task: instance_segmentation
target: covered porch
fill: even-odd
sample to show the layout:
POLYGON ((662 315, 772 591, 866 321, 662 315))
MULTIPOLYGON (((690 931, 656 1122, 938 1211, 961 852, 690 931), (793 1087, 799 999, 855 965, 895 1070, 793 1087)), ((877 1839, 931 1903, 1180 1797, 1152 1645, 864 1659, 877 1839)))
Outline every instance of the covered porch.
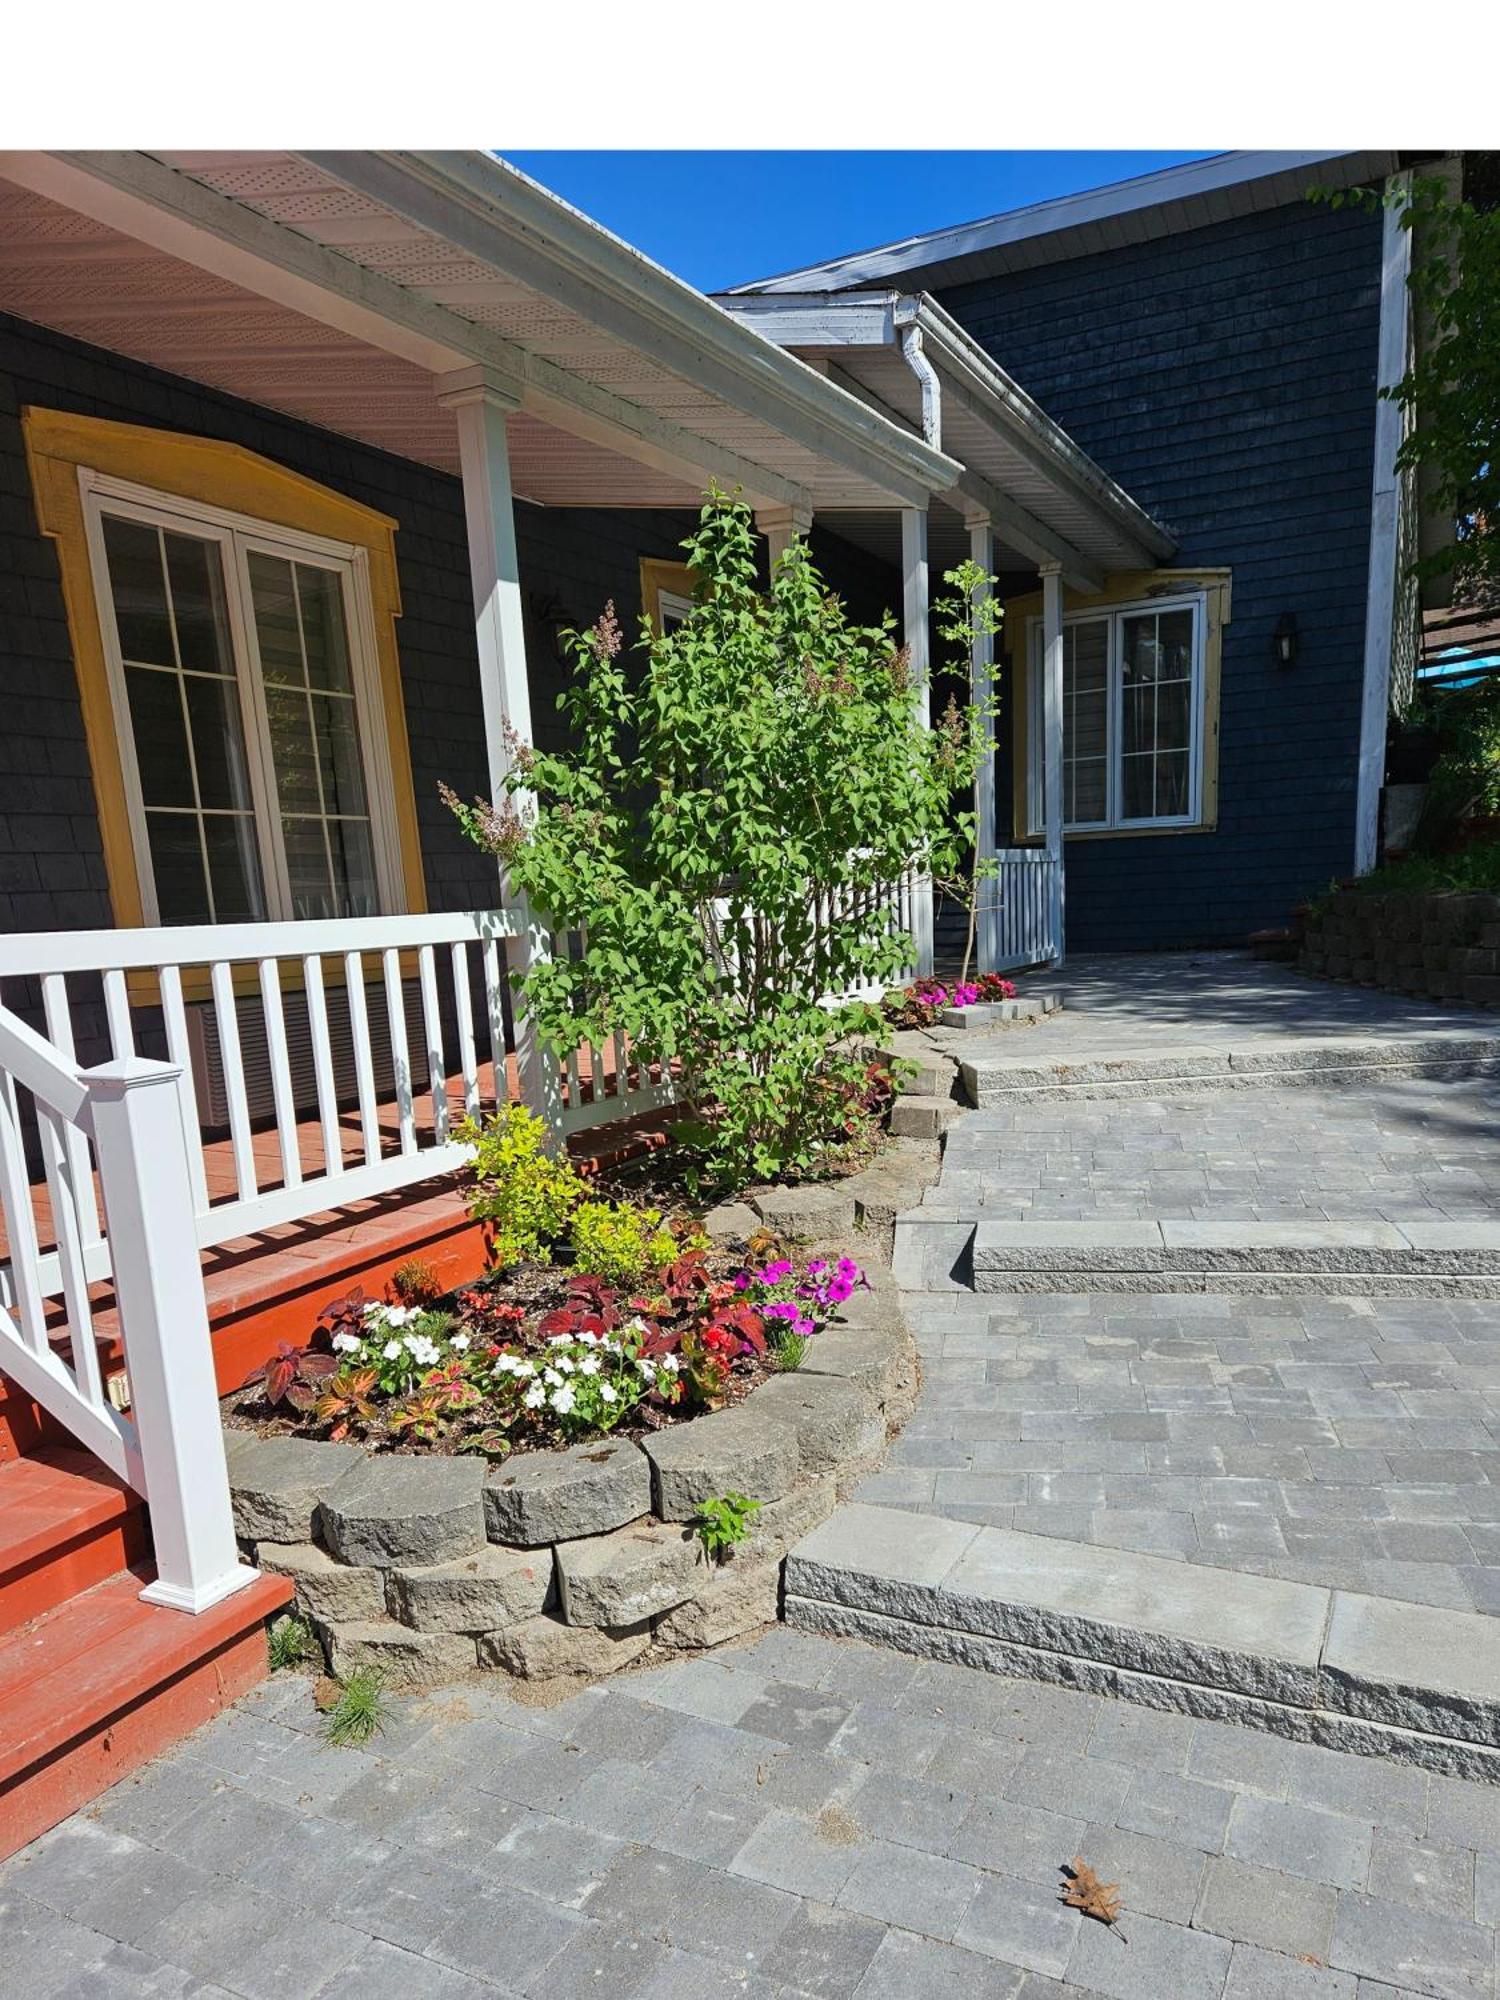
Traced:
MULTIPOLYGON (((672 1091, 621 1042, 557 1061, 539 1050, 507 978, 554 947, 546 922, 495 882, 461 903, 434 843, 435 804, 413 784, 444 724, 412 684, 401 589, 432 540, 421 510, 377 509, 218 439, 95 417, 68 392, 24 412, 39 526, 57 552, 98 808, 113 927, 21 930, 0 944, 5 1115, 0 1124, 8 1261, 0 1272, 4 1370, 31 1401, 150 1488, 166 1518, 199 1476, 172 1459, 153 1484, 135 1425, 165 1379, 132 1365, 129 1418, 110 1362, 169 1336, 178 1358, 207 1327, 201 1305, 164 1325, 188 1266, 153 1272, 149 1244, 166 1229, 205 1270, 216 1317, 242 1322, 221 1376, 296 1328, 278 1311, 243 1320, 256 1289, 314 1315, 323 1278, 384 1280, 436 1234, 479 1267, 441 1180, 456 1163, 455 1117, 516 1094, 576 1147, 594 1148, 598 1127, 650 1123, 672 1091), (148 1126, 174 1163, 148 1186, 139 1144, 148 1126)), ((926 302, 885 310, 879 339, 858 313, 814 341, 725 312, 489 155, 49 154, 0 155, 0 273, 13 312, 83 343, 463 483, 468 608, 437 645, 483 736, 479 781, 495 794, 557 685, 556 618, 521 556, 527 523, 564 510, 579 520, 681 524, 712 480, 752 502, 772 563, 794 535, 828 533, 899 588, 905 642, 923 682, 931 659, 929 568, 970 552, 983 568, 1040 577, 1045 595, 1045 823, 1035 844, 1006 850, 985 911, 981 966, 1053 963, 1062 956, 1062 587, 1169 546, 1122 496, 1096 492, 1075 451, 926 302)), ((936 950, 931 884, 892 884, 924 971, 936 950)), ((641 556, 642 613, 669 618, 683 582, 661 555, 641 556)), ((981 852, 1001 855, 993 761, 980 784, 981 852)), ((189 1597, 222 1559, 183 1545, 189 1597)), ((208 1340, 180 1382, 211 1392, 208 1340)), ((982 692, 994 662, 981 644, 969 665, 982 692)))

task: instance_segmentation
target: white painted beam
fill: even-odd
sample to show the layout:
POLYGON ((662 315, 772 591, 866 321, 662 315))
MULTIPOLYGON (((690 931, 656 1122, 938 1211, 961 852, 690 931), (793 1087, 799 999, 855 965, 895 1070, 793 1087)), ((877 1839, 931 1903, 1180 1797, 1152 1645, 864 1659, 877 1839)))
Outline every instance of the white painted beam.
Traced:
MULTIPOLYGON (((919 712, 924 724, 931 721, 929 602, 928 523, 926 509, 907 508, 901 511, 903 594, 903 632, 912 679, 919 692, 919 712)), ((912 884, 912 925, 915 970, 920 977, 932 974, 934 960, 934 897, 931 876, 924 876, 912 884)))
MULTIPOLYGON (((981 972, 994 970, 999 951, 997 889, 993 866, 998 848, 996 801, 994 687, 994 635, 976 622, 971 644, 971 700, 982 709, 985 750, 975 779, 976 843, 976 891, 978 899, 977 964, 981 972)), ((986 512, 968 516, 971 561, 988 577, 994 570, 994 530, 986 512)), ((987 583, 975 593, 975 608, 982 611, 990 595, 987 583)))
POLYGON ((985 476, 967 467, 945 500, 964 515, 982 510, 1009 545, 1037 566, 1058 564, 1068 586, 1086 594, 1101 591, 1106 573, 1104 567, 1086 555, 1021 504, 1007 496, 985 476))
POLYGON ((773 570, 794 539, 805 540, 810 532, 813 515, 811 507, 757 508, 755 518, 756 528, 767 540, 769 566, 773 570))
MULTIPOLYGON (((1401 483, 1395 463, 1402 436, 1401 407, 1378 392, 1397 383, 1406 372, 1410 305, 1408 287, 1411 264, 1412 233, 1401 226, 1399 209, 1385 208, 1377 360, 1377 400, 1374 411, 1374 460, 1354 846, 1354 873, 1365 874, 1376 866, 1390 703, 1393 641, 1400 580, 1398 574, 1401 483)), ((1388 189, 1409 189, 1410 175, 1399 175, 1386 184, 1388 189)))
POLYGON ((1043 717, 1044 775, 1043 794, 1045 850, 1053 864, 1052 931, 1057 963, 1062 963, 1064 944, 1064 761, 1063 757, 1064 631, 1063 577, 1057 565, 1043 567, 1043 717))
MULTIPOLYGON (((479 369, 468 369, 441 379, 438 399, 455 412, 459 438, 490 792, 497 802, 506 797, 506 781, 514 763, 514 745, 532 743, 532 722, 519 565, 505 417, 518 403, 509 385, 479 369)), ((543 1119, 554 1140, 561 1134, 561 1087, 557 1061, 539 1044, 529 1011, 519 1002, 513 1011, 518 1072, 523 1103, 543 1119)), ((505 901, 515 910, 520 934, 509 950, 510 963, 523 974, 550 951, 550 934, 523 897, 508 880, 504 885, 505 901)), ((504 1050, 495 1051, 498 1095, 503 1099, 504 1050)), ((516 797, 517 808, 527 811, 527 801, 516 797)))

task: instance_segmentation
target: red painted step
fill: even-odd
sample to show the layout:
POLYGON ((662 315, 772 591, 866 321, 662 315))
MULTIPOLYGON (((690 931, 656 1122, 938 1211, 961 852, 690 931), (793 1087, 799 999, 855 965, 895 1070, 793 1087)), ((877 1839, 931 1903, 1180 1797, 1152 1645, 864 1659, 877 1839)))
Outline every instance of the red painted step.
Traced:
POLYGON ((0 1465, 0 1635, 41 1616, 149 1555, 144 1503, 88 1453, 70 1447, 50 1446, 0 1465))
POLYGON ((153 1756, 159 1755, 259 1682, 268 1671, 264 1623, 290 1599, 290 1585, 282 1578, 263 1577, 198 1617, 142 1602, 139 1594, 152 1572, 145 1566, 112 1576, 30 1622, 0 1636, 0 1859, 18 1849, 153 1756))

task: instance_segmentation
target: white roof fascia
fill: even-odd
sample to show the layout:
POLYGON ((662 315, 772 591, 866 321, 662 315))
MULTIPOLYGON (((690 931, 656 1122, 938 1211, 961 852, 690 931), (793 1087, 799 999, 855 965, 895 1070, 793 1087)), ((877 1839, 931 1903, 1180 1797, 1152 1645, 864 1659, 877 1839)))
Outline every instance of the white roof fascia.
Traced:
MULTIPOLYGON (((1284 179, 1288 189, 1278 199, 1295 200, 1297 179, 1314 174, 1342 185, 1395 172, 1399 156, 1393 151, 1354 153, 1342 150, 1329 152, 1230 152, 1083 192, 929 232, 730 288, 735 293, 807 293, 877 285, 931 265, 947 265, 979 253, 1031 245, 1035 253, 1024 261, 1046 261, 1046 239, 1062 239, 1100 224, 1134 225, 1133 233, 1117 241, 1165 234, 1268 204, 1254 184, 1284 179), (1150 211, 1176 209, 1181 204, 1181 213, 1150 218, 1150 211)), ((1064 242, 1058 241, 1052 252, 1064 255, 1064 242)))
POLYGON ((870 411, 844 391, 498 157, 481 151, 404 153, 306 152, 301 156, 342 182, 581 316, 607 334, 636 347, 744 413, 766 422, 793 441, 880 486, 904 504, 917 504, 953 483, 956 463, 870 411))
POLYGON ((1141 550, 1141 568, 1172 553, 1176 545, 1168 533, 1059 426, 1041 408, 935 300, 926 295, 899 302, 894 315, 898 325, 915 321, 945 382, 945 394, 954 387, 975 412, 1040 469, 1067 486, 1094 511, 1105 516, 1114 530, 1141 550))
MULTIPOLYGON (((897 348, 902 327, 915 324, 922 332, 924 349, 939 373, 944 399, 952 395, 1021 457, 1086 508, 1124 544, 1124 567, 1150 568, 1175 550, 1175 541, 1022 390, 942 307, 926 294, 909 297, 883 292, 798 295, 725 296, 725 309, 734 317, 753 317, 777 340, 793 345, 828 349, 897 348)), ((1000 509, 998 489, 973 468, 967 468, 954 487, 968 501, 990 506, 996 518, 1030 535, 1024 553, 1036 560, 1068 560, 1080 574, 1083 562, 1067 541, 1011 500, 1000 509)), ((866 393, 873 407, 885 407, 866 393)))

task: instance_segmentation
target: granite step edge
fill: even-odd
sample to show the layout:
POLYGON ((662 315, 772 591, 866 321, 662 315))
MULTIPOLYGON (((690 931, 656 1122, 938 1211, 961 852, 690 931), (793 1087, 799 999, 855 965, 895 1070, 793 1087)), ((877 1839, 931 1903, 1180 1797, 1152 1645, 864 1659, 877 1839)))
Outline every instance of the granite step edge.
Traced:
POLYGON ((1117 1679, 1141 1689, 1130 1698, 1297 1732, 1346 1747, 1383 1746, 1446 1770, 1466 1766, 1500 1783, 1500 1619, 1124 1552, 853 1503, 843 1507, 788 1553, 785 1582, 788 1621, 823 1630, 866 1630, 905 1650, 1082 1686, 1117 1679))

